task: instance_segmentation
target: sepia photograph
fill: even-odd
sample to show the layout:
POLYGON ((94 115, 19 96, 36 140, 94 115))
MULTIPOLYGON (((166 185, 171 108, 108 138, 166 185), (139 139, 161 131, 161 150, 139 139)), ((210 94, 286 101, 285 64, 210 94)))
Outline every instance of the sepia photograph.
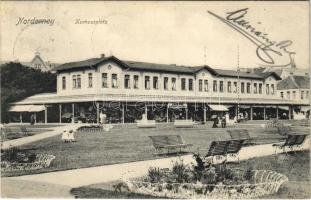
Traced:
POLYGON ((60 199, 256 199, 311 199, 310 168, 310 31, 309 1, 76 1, 0 1, 0 15, 1 143, 1 199, 27 199, 31 198, 60 199))

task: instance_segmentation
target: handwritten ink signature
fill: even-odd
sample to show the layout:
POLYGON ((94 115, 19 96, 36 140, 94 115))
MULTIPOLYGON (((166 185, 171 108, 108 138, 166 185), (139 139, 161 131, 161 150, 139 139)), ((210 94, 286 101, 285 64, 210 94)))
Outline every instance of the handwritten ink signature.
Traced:
POLYGON ((237 31, 257 46, 256 53, 258 58, 264 62, 272 65, 277 63, 275 62, 285 58, 286 62, 289 61, 286 65, 291 63, 293 59, 292 56, 296 53, 292 51, 289 51, 287 48, 291 46, 293 42, 290 40, 286 40, 279 42, 271 40, 267 37, 268 34, 258 30, 251 25, 249 21, 245 20, 244 18, 248 11, 248 8, 242 9, 226 13, 227 14, 226 19, 210 11, 207 12, 237 31))

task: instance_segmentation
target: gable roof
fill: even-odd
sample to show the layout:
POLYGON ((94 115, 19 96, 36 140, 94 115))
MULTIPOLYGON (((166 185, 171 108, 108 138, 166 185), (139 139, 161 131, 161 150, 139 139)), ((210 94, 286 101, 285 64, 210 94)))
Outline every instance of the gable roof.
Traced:
POLYGON ((90 68, 96 67, 105 62, 111 61, 119 64, 122 68, 130 70, 139 71, 163 72, 171 73, 188 74, 192 75, 204 69, 205 69, 215 76, 228 77, 236 77, 258 79, 264 79, 271 75, 275 77, 278 81, 282 79, 274 72, 261 73, 257 73, 239 72, 232 70, 214 69, 206 65, 200 66, 186 66, 171 64, 161 64, 144 62, 121 60, 113 56, 108 56, 110 57, 95 58, 74 62, 65 63, 57 67, 55 70, 59 72, 62 71, 81 69, 90 68))
POLYGON ((279 90, 296 89, 309 89, 310 87, 310 77, 306 76, 290 76, 281 81, 277 84, 277 89, 279 90))

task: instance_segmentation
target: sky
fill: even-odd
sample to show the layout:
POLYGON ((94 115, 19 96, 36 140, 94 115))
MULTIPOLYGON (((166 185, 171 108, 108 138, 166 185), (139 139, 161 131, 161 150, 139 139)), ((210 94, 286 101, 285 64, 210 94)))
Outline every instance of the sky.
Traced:
MULTIPOLYGON (((11 60, 30 61, 34 56, 35 52, 39 51, 43 60, 59 63, 81 60, 100 56, 100 54, 113 55, 121 59, 139 61, 168 64, 187 65, 192 66, 205 64, 215 68, 235 69, 238 62, 241 67, 257 67, 265 63, 260 60, 256 54, 256 46, 238 32, 211 15, 206 11, 211 11, 224 18, 227 12, 248 8, 248 13, 243 17, 257 30, 267 33, 270 40, 279 42, 290 39, 293 43, 287 49, 295 53, 295 61, 298 68, 309 68, 309 8, 308 2, 178 2, 62 2, 43 1, 37 2, 1 2, 0 24, 1 60, 11 60), (26 19, 41 18, 56 19, 52 26, 44 24, 28 25, 16 25, 20 17, 26 19), (75 24, 76 19, 85 20, 106 20, 108 24, 75 24)), ((282 60, 277 64, 284 64, 282 60)))

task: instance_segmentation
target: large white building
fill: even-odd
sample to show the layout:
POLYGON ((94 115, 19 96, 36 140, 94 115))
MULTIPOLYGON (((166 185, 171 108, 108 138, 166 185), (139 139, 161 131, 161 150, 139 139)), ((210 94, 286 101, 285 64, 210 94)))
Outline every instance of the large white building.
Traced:
POLYGON ((309 105, 307 101, 296 101, 289 99, 281 99, 277 92, 277 81, 282 80, 275 72, 257 73, 239 72, 231 70, 214 69, 208 66, 182 66, 121 60, 113 56, 106 57, 102 55, 101 57, 76 62, 66 63, 56 68, 57 74, 57 93, 36 95, 15 103, 13 110, 23 112, 29 106, 35 107, 44 106, 46 111, 41 114, 41 120, 47 122, 67 122, 80 120, 84 122, 97 122, 100 112, 106 113, 109 122, 113 123, 132 122, 140 118, 144 112, 148 112, 148 118, 164 122, 174 121, 175 118, 191 118, 197 121, 206 121, 216 112, 220 112, 228 109, 231 117, 237 116, 237 111, 244 114, 251 120, 273 118, 291 118, 293 106, 309 105))

